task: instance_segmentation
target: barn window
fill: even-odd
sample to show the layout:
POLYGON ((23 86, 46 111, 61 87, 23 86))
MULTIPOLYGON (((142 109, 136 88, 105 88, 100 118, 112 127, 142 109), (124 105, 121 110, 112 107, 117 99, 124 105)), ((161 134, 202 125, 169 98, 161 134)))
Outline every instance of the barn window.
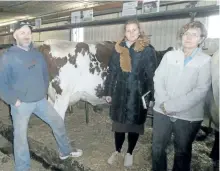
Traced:
POLYGON ((210 16, 208 19, 208 38, 220 38, 220 30, 219 32, 220 28, 220 23, 219 25, 220 20, 220 16, 218 15, 213 15, 215 16, 210 16))
POLYGON ((84 40, 84 28, 74 28, 73 30, 72 28, 71 39, 74 43, 75 42, 83 42, 84 40))

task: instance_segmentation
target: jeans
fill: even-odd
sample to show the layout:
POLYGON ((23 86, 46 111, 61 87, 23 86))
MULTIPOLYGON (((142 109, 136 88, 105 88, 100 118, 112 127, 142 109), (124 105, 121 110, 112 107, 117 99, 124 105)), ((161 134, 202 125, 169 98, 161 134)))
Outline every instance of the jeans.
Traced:
POLYGON ((174 135, 174 160, 173 171, 190 171, 191 158, 192 148, 192 144, 196 136, 196 135, 200 128, 201 124, 202 121, 194 121, 192 122, 184 120, 178 119, 174 122, 171 121, 169 116, 164 115, 154 111, 153 128, 153 133, 152 156, 152 170, 155 171, 167 171, 167 159, 166 148, 171 138, 172 132, 174 135))
POLYGON ((62 119, 50 103, 45 98, 39 101, 27 103, 22 102, 20 106, 18 107, 11 105, 11 113, 13 122, 14 134, 14 147, 13 145, 14 150, 15 166, 15 171, 29 171, 30 169, 30 155, 28 143, 27 138, 27 130, 28 124, 30 117, 33 113, 43 120, 44 121, 51 127, 57 143, 60 153, 65 156, 71 154, 72 150, 67 138, 63 119, 62 119))

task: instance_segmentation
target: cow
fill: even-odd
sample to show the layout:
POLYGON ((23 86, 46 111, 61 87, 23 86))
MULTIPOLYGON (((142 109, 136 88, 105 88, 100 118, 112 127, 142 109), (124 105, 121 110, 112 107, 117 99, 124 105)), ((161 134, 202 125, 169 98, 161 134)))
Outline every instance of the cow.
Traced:
MULTIPOLYGON (((212 79, 212 85, 209 90, 205 101, 204 110, 207 115, 210 119, 211 123, 213 123, 214 130, 215 134, 215 139, 210 156, 213 162, 213 170, 219 170, 219 50, 217 50, 212 57, 211 67, 212 79)), ((208 132, 207 131, 205 137, 208 136, 208 132)))
POLYGON ((212 83, 210 88, 205 99, 204 110, 205 115, 204 117, 204 121, 201 128, 200 134, 198 134, 196 139, 200 141, 203 141, 213 130, 213 129, 218 131, 219 125, 219 39, 210 39, 210 38, 206 40, 206 44, 203 49, 204 52, 208 54, 212 57, 211 67, 212 83))
MULTIPOLYGON (((115 44, 115 42, 106 41, 100 42, 87 43, 83 42, 74 42, 62 40, 53 40, 55 39, 46 41, 38 48, 44 55, 47 62, 50 76, 50 80, 48 92, 48 99, 53 105, 61 117, 64 119, 68 106, 73 105, 80 100, 85 101, 89 103, 93 106, 107 104, 103 97, 104 89, 104 84, 107 74, 108 62, 112 54, 115 44)), ((167 51, 156 52, 158 56, 159 62, 162 58, 162 57, 167 51)), ((171 50, 171 47, 167 50, 171 50)))
POLYGON ((205 107, 206 113, 207 113, 211 114, 209 115, 214 125, 215 129, 219 130, 219 50, 218 50, 213 54, 212 59, 211 66, 212 82, 212 86, 211 86, 209 91, 207 94, 206 100, 205 103, 205 107))

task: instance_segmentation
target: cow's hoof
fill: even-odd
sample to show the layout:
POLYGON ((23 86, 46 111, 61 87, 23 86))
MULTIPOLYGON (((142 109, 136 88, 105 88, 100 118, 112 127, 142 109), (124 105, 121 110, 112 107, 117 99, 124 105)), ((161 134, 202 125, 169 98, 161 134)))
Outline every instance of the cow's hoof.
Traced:
POLYGON ((217 161, 212 161, 213 169, 213 171, 219 171, 219 160, 215 160, 217 161))
POLYGON ((209 135, 208 132, 202 131, 204 130, 199 130, 199 131, 196 136, 196 141, 204 141, 208 136, 209 135))
POLYGON ((94 106, 93 109, 93 111, 97 113, 101 113, 103 110, 104 109, 98 106, 94 106))

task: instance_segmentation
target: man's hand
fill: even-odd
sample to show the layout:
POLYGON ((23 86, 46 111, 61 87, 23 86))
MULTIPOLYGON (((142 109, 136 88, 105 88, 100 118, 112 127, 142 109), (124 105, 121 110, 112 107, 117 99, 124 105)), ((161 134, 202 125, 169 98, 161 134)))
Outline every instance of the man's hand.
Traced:
POLYGON ((16 107, 19 107, 21 105, 21 101, 18 99, 15 104, 16 107))
POLYGON ((111 96, 106 96, 105 99, 107 103, 111 103, 112 99, 111 96))
POLYGON ((164 102, 160 105, 160 107, 164 114, 172 116, 172 115, 176 115, 176 113, 175 112, 167 113, 164 102))
POLYGON ((160 105, 161 111, 162 109, 163 113, 167 115, 167 112, 164 105, 164 102, 160 105))
POLYGON ((154 106, 154 101, 150 101, 149 104, 149 108, 153 108, 154 106))

